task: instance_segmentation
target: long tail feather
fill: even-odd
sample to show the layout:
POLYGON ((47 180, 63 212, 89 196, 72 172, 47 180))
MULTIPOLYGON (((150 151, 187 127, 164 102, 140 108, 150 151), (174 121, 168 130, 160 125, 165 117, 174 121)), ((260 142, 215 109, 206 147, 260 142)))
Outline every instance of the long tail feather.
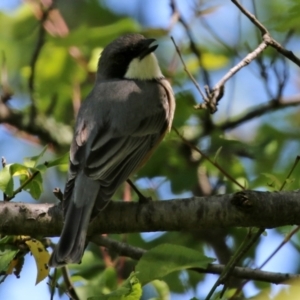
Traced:
POLYGON ((85 248, 86 236, 96 198, 99 192, 100 186, 99 182, 89 179, 82 171, 76 177, 73 191, 67 209, 64 226, 62 232, 59 242, 52 254, 49 261, 49 266, 54 267, 60 267, 66 264, 73 263, 79 263, 83 255, 85 248))

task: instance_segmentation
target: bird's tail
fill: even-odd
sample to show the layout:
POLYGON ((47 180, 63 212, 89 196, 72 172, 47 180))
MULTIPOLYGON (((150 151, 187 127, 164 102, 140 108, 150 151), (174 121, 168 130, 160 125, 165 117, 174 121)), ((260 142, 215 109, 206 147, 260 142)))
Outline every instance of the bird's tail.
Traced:
POLYGON ((73 263, 79 263, 83 255, 85 248, 86 235, 90 221, 90 219, 97 196, 99 192, 100 186, 99 182, 89 178, 81 171, 77 176, 74 183, 74 187, 71 195, 71 199, 65 199, 68 201, 66 214, 65 217, 65 221, 59 242, 56 247, 51 256, 49 262, 49 267, 60 267, 66 264, 73 263))

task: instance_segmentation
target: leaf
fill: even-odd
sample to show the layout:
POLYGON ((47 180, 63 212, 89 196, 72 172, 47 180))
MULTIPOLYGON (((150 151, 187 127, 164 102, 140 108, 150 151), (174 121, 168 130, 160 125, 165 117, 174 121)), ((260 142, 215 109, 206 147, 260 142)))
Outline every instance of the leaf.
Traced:
MULTIPOLYGON (((151 283, 155 289, 158 295, 157 299, 166 300, 170 299, 170 288, 166 282, 161 280, 155 280, 151 282, 151 283)), ((176 281, 180 281, 179 277, 176 281)), ((175 277, 178 277, 178 274, 176 274, 177 276, 175 277)), ((185 292, 186 290, 182 291, 185 292)), ((173 289, 172 292, 174 292, 173 289)))
MULTIPOLYGON (((35 200, 39 199, 41 194, 43 191, 43 179, 41 174, 39 170, 37 169, 30 169, 32 176, 34 175, 34 179, 33 177, 24 187, 23 190, 24 190, 30 194, 35 200)), ((22 175, 24 176, 20 176, 20 185, 22 185, 30 178, 27 176, 22 175)))
POLYGON ((9 165, 7 165, 2 169, 0 171, 0 190, 2 190, 6 195, 11 196, 13 195, 13 180, 11 174, 10 175, 9 165))
POLYGON ((10 269, 9 267, 11 263, 12 262, 19 251, 20 250, 16 247, 12 245, 5 244, 1 244, 0 247, 0 274, 3 272, 7 273, 5 274, 10 274, 10 269))
POLYGON ((30 168, 34 168, 36 167, 39 160, 44 154, 46 151, 48 146, 46 145, 42 150, 37 156, 27 157, 24 158, 24 165, 30 168))
POLYGON ((140 299, 142 294, 142 290, 141 285, 136 275, 137 273, 132 272, 129 277, 122 284, 117 290, 105 295, 103 294, 99 297, 91 297, 87 299, 89 300, 136 300, 140 299))
POLYGON ((17 176, 24 175, 28 177, 29 175, 30 177, 30 173, 27 166, 17 163, 12 164, 8 165, 10 166, 10 172, 11 176, 17 176))
POLYGON ((213 160, 216 164, 217 160, 217 159, 221 152, 223 147, 221 145, 221 148, 220 146, 216 152, 215 157, 214 155, 214 160, 213 160))
POLYGON ((143 255, 139 261, 136 267, 136 271, 138 272, 138 277, 142 285, 156 279, 160 279, 166 275, 174 271, 178 270, 182 270, 187 268, 198 267, 206 267, 210 263, 214 261, 214 259, 205 256, 201 253, 192 249, 177 245, 165 244, 153 248, 143 255))
POLYGON ((60 165, 68 164, 69 162, 69 152, 66 152, 65 154, 58 158, 54 160, 48 162, 47 165, 48 168, 60 165))
MULTIPOLYGON (((220 69, 224 67, 228 64, 228 59, 225 55, 209 53, 208 52, 204 52, 202 56, 202 63, 204 68, 210 71, 212 70, 216 70, 220 69)), ((199 70, 199 59, 194 57, 190 58, 186 61, 186 66, 189 71, 193 74, 197 73, 199 70)))
POLYGON ((13 243, 15 240, 15 236, 13 236, 7 235, 0 239, 0 245, 2 244, 6 244, 13 243))
POLYGON ((279 189, 281 185, 281 183, 278 178, 274 175, 269 173, 262 173, 260 174, 271 180, 271 182, 268 182, 268 185, 275 188, 275 189, 279 189))
POLYGON ((25 242, 28 246, 35 260, 37 268, 37 274, 36 285, 48 276, 50 268, 48 267, 48 263, 50 256, 48 252, 40 241, 35 239, 30 239, 25 241, 25 242))

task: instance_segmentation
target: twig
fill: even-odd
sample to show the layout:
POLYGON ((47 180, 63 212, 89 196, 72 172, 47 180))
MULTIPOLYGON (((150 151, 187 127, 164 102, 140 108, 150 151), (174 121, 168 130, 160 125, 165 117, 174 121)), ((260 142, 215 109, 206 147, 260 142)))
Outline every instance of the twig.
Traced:
POLYGON ((200 50, 198 48, 194 40, 189 26, 185 20, 182 17, 176 6, 175 0, 171 0, 170 2, 170 6, 172 10, 173 14, 173 15, 177 15, 178 20, 182 25, 185 29, 189 39, 190 43, 190 48, 191 50, 195 55, 198 59, 202 74, 203 74, 204 81, 207 86, 210 86, 210 81, 209 74, 205 68, 203 66, 202 58, 202 54, 200 50))
MULTIPOLYGON (((206 91, 209 101, 209 106, 213 108, 214 107, 216 107, 218 102, 221 98, 223 96, 224 88, 225 83, 236 73, 244 67, 251 63, 255 58, 267 48, 267 44, 263 41, 255 50, 250 53, 244 58, 236 65, 227 72, 219 82, 215 85, 211 91, 207 88, 206 91)), ((200 105, 196 106, 196 110, 204 107, 200 105)))
MULTIPOLYGON (((298 226, 290 232, 284 239, 269 256, 258 268, 257 270, 261 270, 275 255, 292 237, 293 235, 299 231, 300 227, 300 226, 298 226)), ((250 280, 254 280, 250 278, 248 279, 242 283, 242 284, 235 292, 230 299, 236 299, 236 298, 244 287, 249 281, 250 280)))
MULTIPOLYGON (((231 0, 250 20, 260 31, 262 36, 263 41, 260 44, 255 50, 250 53, 236 65, 228 71, 219 82, 210 90, 209 87, 206 87, 206 93, 207 95, 205 103, 210 108, 211 112, 216 111, 216 107, 218 102, 222 97, 224 92, 224 86, 227 81, 236 73, 241 69, 246 66, 250 63, 269 46, 273 47, 279 52, 299 66, 300 66, 300 59, 294 55, 292 51, 287 50, 274 39, 273 39, 264 25, 258 21, 256 17, 248 11, 236 0, 231 0)), ((201 104, 195 107, 198 109, 201 109, 205 107, 201 104)), ((283 87, 279 87, 279 91, 281 91, 283 87)), ((284 77, 283 82, 286 81, 284 77)))
MULTIPOLYGON (((285 284, 289 284, 286 280, 300 278, 300 275, 296 274, 276 273, 250 269, 251 268, 234 267, 232 271, 231 275, 238 278, 256 280, 278 284, 280 283, 285 284)), ((122 256, 130 257, 135 260, 139 260, 147 251, 141 248, 132 246, 125 243, 116 241, 110 238, 105 237, 97 235, 98 236, 94 236, 89 240, 100 246, 104 246, 104 247, 113 251, 122 256)), ((219 264, 210 264, 205 268, 192 268, 189 269, 199 273, 220 274, 224 271, 225 267, 226 266, 219 264)))
POLYGON ((115 252, 119 255, 129 257, 136 260, 139 260, 146 251, 146 250, 140 248, 134 247, 125 243, 116 241, 112 239, 98 235, 96 235, 92 237, 91 236, 90 241, 100 246, 103 246, 114 251, 115 252))
MULTIPOLYGON (((295 233, 299 231, 300 227, 300 226, 298 226, 293 230, 291 231, 279 245, 270 255, 263 263, 258 269, 260 269, 264 267, 275 255, 291 238, 295 233)), ((289 179, 296 167, 299 162, 300 158, 300 156, 297 156, 293 165, 285 180, 279 190, 280 191, 282 191, 286 185, 287 179, 289 179)), ((248 282, 249 281, 245 281, 236 291, 234 294, 234 295, 238 295, 242 289, 248 282)), ((234 299, 234 296, 231 298, 234 299)))
POLYGON ((298 164, 300 159, 300 157, 298 154, 293 165, 289 173, 283 183, 279 190, 280 191, 282 191, 284 188, 287 182, 287 181, 290 177, 298 164))
POLYGON ((2 92, 0 96, 0 100, 3 104, 4 103, 8 102, 11 98, 13 94, 8 82, 8 75, 6 59, 4 51, 2 51, 2 56, 1 75, 1 82, 2 92))
POLYGON ((292 51, 286 49, 279 43, 274 39, 272 38, 267 29, 257 18, 241 5, 238 1, 239 0, 231 0, 240 10, 245 16, 247 16, 250 21, 260 30, 263 40, 265 44, 274 48, 280 53, 300 67, 300 60, 297 56, 296 57, 292 51))
MULTIPOLYGON (((260 228, 257 233, 253 236, 253 238, 248 241, 248 237, 245 239, 239 248, 231 259, 226 265, 223 271, 218 279, 206 297, 205 300, 209 300, 218 286, 223 283, 224 283, 227 278, 231 275, 232 271, 236 266, 240 260, 244 255, 252 246, 258 239, 265 229, 264 228, 260 228)), ((224 288, 221 294, 225 293, 225 289, 224 288)))
POLYGON ((199 153, 203 157, 207 160, 221 172, 224 176, 243 190, 245 190, 245 187, 243 186, 237 181, 227 172, 216 162, 215 162, 211 159, 205 154, 197 147, 183 137, 175 127, 173 126, 172 128, 185 144, 189 146, 192 149, 199 153))
POLYGON ((42 11, 42 16, 40 20, 39 27, 37 42, 32 55, 30 63, 31 72, 28 81, 28 86, 30 95, 31 103, 31 109, 30 114, 32 123, 36 115, 37 111, 36 105, 34 97, 34 88, 36 65, 39 56, 45 41, 46 32, 44 28, 44 24, 47 19, 50 12, 53 8, 53 2, 46 10, 42 11))
MULTIPOLYGON (((237 127, 236 126, 241 124, 252 119, 260 116, 271 111, 279 110, 283 108, 286 108, 300 105, 300 95, 296 95, 286 99, 275 99, 270 100, 267 104, 259 105, 248 112, 247 113, 235 118, 235 120, 226 122, 220 125, 219 128, 222 130, 227 130, 233 128, 237 127)), ((208 131, 207 134, 209 133, 208 131)))
POLYGON ((37 171, 36 171, 27 178, 13 193, 13 195, 9 197, 10 196, 7 196, 6 201, 10 201, 11 200, 26 187, 26 185, 30 183, 40 172, 38 169, 37 171))
POLYGON ((51 282, 50 287, 51 291, 50 296, 50 300, 53 300, 54 298, 56 284, 57 274, 57 269, 54 269, 54 272, 53 277, 50 278, 51 282))
POLYGON ((54 188, 53 191, 54 196, 61 202, 63 201, 63 194, 61 190, 59 189, 61 188, 56 187, 58 188, 54 188))
MULTIPOLYGON (((6 164, 6 160, 5 157, 3 157, 1 158, 2 168, 5 168, 6 164)), ((7 198, 7 196, 4 192, 3 195, 3 199, 4 201, 8 201, 7 198)))
MULTIPOLYGON (((211 297, 214 291, 217 287, 218 285, 222 283, 222 281, 226 280, 238 262, 242 257, 258 239, 260 236, 265 230, 265 228, 260 228, 258 232, 253 237, 246 246, 243 246, 238 250, 234 256, 226 266, 226 267, 229 266, 228 271, 228 272, 224 271, 224 275, 223 272, 213 287, 210 292, 206 299, 207 300, 211 297)), ((278 191, 282 191, 286 183, 287 179, 289 179, 296 167, 299 161, 300 157, 300 156, 297 156, 295 161, 286 179, 278 191)), ((281 248, 284 244, 283 242, 282 246, 277 247, 277 248, 265 262, 261 267, 263 267, 281 248)), ((222 293, 221 291, 221 296, 222 296, 226 289, 226 285, 225 284, 222 293)), ((296 231, 294 230, 293 234, 296 231)))
POLYGON ((208 100, 205 95, 203 91, 201 89, 199 85, 193 76, 189 71, 186 66, 186 65, 181 54, 181 52, 175 41, 173 37, 171 35, 171 39, 175 47, 176 51, 177 52, 180 59, 183 65, 184 69, 184 70, 192 81, 199 92, 204 101, 207 102, 208 100))
POLYGON ((70 277, 67 266, 63 266, 61 269, 64 282, 66 286, 67 292, 66 292, 69 297, 73 300, 80 300, 76 292, 70 277))

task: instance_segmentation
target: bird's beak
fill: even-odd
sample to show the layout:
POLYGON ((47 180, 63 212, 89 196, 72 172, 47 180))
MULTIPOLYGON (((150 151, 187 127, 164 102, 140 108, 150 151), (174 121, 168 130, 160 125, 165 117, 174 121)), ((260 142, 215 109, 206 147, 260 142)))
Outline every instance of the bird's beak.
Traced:
POLYGON ((143 40, 143 49, 139 56, 140 61, 141 60, 147 56, 149 54, 153 52, 157 49, 158 45, 154 45, 150 47, 151 44, 157 40, 154 39, 147 39, 143 40))

